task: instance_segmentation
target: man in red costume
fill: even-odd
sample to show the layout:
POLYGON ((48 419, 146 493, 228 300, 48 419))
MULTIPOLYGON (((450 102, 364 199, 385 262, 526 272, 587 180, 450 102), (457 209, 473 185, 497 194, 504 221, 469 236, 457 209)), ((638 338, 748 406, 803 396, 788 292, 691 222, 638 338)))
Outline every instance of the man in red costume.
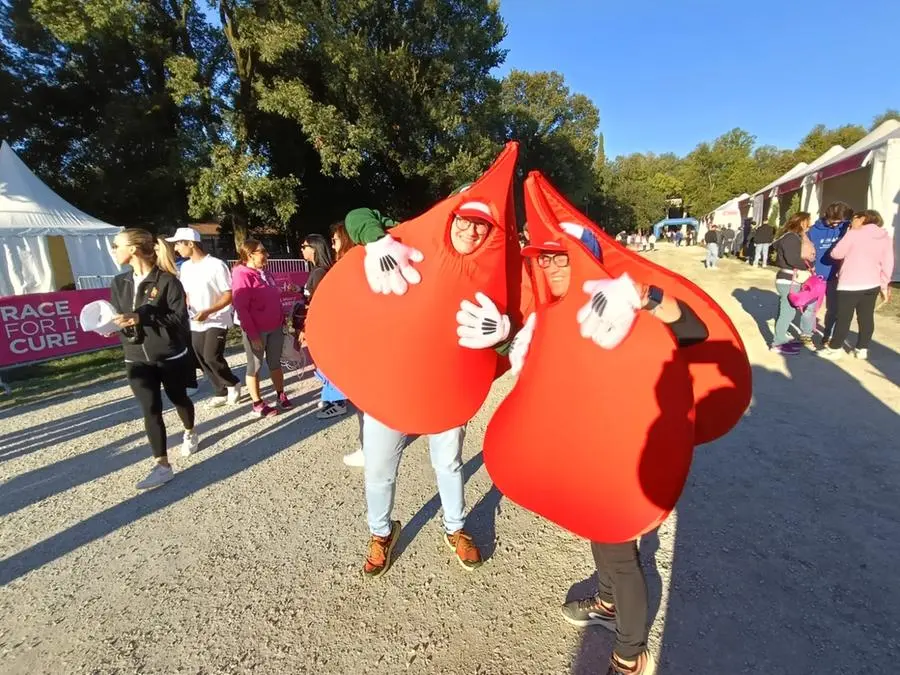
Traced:
MULTIPOLYGON (((648 610, 647 589, 636 540, 622 543, 591 543, 598 579, 598 592, 589 598, 565 604, 562 609, 564 619, 575 626, 599 625, 616 632, 616 640, 608 675, 652 675, 655 671, 655 660, 647 648, 648 629, 648 610)), ((665 294, 657 286, 636 284, 625 273, 618 278, 586 282, 583 290, 591 297, 577 315, 582 337, 593 340, 600 348, 613 349, 627 336, 638 312, 646 312, 668 326, 679 347, 686 347, 707 339, 707 329, 693 311, 682 302, 665 294)), ((532 258, 547 284, 551 304, 564 297, 570 290, 569 242, 564 239, 533 243, 523 249, 523 255, 532 258)), ((522 370, 536 324, 533 313, 511 343, 510 357, 513 373, 517 374, 522 370)), ((563 222, 561 226, 568 236, 581 241, 597 258, 599 246, 590 231, 578 225, 563 222)), ((603 479, 602 475, 598 479, 598 497, 603 499, 603 479)))
MULTIPOLYGON (((368 523, 371 535, 363 570, 368 577, 379 577, 391 565, 391 554, 401 529, 399 521, 390 519, 394 498, 398 469, 407 437, 405 432, 393 429, 366 413, 363 424, 363 446, 368 523)), ((357 209, 346 215, 345 226, 352 241, 366 245, 364 264, 367 281, 373 293, 404 295, 411 286, 421 282, 421 275, 414 265, 423 261, 423 253, 393 238, 388 230, 396 224, 372 209, 357 209)), ((464 481, 462 470, 462 449, 465 433, 465 424, 437 433, 429 434, 429 448, 443 510, 444 540, 464 569, 472 571, 482 564, 478 548, 464 529, 465 514, 464 481)), ((478 250, 498 224, 487 204, 470 200, 456 208, 449 226, 449 241, 457 255, 466 256, 478 250)), ((510 330, 509 319, 501 314, 490 300, 480 294, 476 298, 480 304, 466 303, 466 330, 460 329, 460 345, 475 349, 488 348, 506 341, 510 330)))

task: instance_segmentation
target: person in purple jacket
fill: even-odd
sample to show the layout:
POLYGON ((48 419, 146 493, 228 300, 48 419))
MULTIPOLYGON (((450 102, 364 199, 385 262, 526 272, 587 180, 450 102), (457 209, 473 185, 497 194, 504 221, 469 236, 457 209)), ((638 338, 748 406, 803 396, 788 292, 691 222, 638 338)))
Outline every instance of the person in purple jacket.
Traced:
POLYGON ((258 373, 265 358, 276 394, 278 408, 285 410, 294 407, 284 391, 284 377, 280 361, 284 338, 282 326, 284 316, 281 301, 281 293, 272 276, 265 271, 268 255, 262 243, 253 239, 246 239, 239 252, 240 263, 233 268, 232 275, 233 305, 237 313, 243 333, 243 343, 247 359, 246 383, 252 402, 252 413, 261 417, 270 417, 277 414, 278 410, 267 405, 261 396, 258 373))

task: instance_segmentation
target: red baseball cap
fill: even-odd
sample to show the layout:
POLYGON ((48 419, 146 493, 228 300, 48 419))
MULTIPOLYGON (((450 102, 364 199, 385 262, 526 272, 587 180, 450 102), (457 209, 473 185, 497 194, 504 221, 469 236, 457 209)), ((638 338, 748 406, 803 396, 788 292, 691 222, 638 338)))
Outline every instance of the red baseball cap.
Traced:
POLYGON ((462 203, 454 212, 455 215, 466 219, 472 219, 486 222, 494 226, 498 226, 498 223, 489 206, 483 202, 475 201, 471 201, 462 203))
POLYGON ((550 240, 542 243, 531 243, 523 248, 521 252, 523 256, 530 257, 535 257, 543 253, 562 253, 567 252, 567 248, 561 241, 555 240, 550 240))

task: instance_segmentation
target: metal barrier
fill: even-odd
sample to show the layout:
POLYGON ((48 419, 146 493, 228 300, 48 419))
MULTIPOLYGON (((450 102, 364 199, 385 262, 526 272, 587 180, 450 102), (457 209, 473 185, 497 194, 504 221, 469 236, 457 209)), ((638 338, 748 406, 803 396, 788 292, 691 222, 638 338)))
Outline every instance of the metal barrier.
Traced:
POLYGON ((79 276, 76 280, 76 290, 99 289, 111 287, 115 275, 95 275, 93 276, 79 276))
MULTIPOLYGON (((269 259, 267 262, 266 271, 275 274, 279 273, 300 272, 309 272, 311 269, 311 265, 308 261, 301 259, 269 259)), ((231 269, 241 261, 237 260, 228 260, 227 263, 231 269)))

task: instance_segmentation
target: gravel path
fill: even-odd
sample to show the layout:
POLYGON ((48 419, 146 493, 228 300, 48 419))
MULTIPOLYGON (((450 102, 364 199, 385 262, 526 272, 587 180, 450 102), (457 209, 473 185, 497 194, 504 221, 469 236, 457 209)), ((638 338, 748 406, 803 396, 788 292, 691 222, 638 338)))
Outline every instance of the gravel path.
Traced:
MULTIPOLYGON (((176 459, 177 480, 158 490, 136 495, 132 485, 150 468, 139 411, 123 381, 98 385, 44 406, 7 411, 0 418, 0 673, 380 673, 488 674, 603 673, 613 637, 602 629, 578 631, 559 619, 561 601, 591 592, 591 559, 586 543, 511 504, 492 488, 479 454, 484 428, 511 381, 504 377, 470 427, 465 449, 470 528, 490 560, 470 574, 453 561, 440 539, 439 502, 423 439, 412 443, 401 466, 395 515, 405 524, 394 567, 380 581, 363 580, 359 572, 367 536, 360 471, 344 467, 339 456, 355 446, 356 419, 320 422, 313 415, 318 386, 310 378, 288 382, 299 409, 271 420, 253 421, 245 407, 213 410, 197 406, 203 451, 188 459, 176 459)), ((702 250, 665 248, 653 257, 701 283, 731 315, 746 341, 754 368, 755 396, 750 412, 729 436, 699 449, 677 514, 641 544, 651 590, 652 642, 666 675, 897 673, 900 617, 900 323, 881 318, 869 364, 850 359, 834 364, 804 353, 788 361, 765 350, 775 309, 772 273, 725 261, 718 272, 701 268, 702 250)), ((179 426, 171 408, 165 415, 171 430, 179 426)))

